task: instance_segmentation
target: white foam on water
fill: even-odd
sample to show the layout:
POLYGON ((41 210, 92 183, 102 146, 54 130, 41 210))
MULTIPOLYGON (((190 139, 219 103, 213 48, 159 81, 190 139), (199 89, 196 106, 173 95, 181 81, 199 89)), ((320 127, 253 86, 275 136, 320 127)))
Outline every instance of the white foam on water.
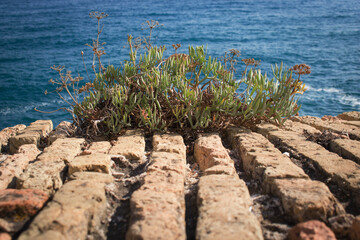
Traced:
POLYGON ((360 107, 360 99, 353 96, 345 95, 340 98, 340 102, 343 104, 351 105, 353 107, 360 107))
POLYGON ((307 90, 310 91, 319 92, 334 93, 341 93, 343 92, 339 89, 333 88, 332 87, 328 88, 314 88, 308 85, 306 85, 307 90))

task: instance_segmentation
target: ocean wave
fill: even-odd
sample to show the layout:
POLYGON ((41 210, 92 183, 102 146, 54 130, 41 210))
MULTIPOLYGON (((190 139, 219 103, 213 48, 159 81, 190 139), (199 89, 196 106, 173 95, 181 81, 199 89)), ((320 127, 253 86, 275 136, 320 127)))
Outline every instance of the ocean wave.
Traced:
POLYGON ((306 85, 307 90, 310 91, 319 92, 334 93, 341 93, 343 92, 339 89, 333 88, 332 87, 328 88, 314 88, 308 85, 306 85))
POLYGON ((340 98, 340 102, 343 104, 350 105, 353 107, 360 107, 360 99, 353 96, 347 95, 345 95, 340 98))

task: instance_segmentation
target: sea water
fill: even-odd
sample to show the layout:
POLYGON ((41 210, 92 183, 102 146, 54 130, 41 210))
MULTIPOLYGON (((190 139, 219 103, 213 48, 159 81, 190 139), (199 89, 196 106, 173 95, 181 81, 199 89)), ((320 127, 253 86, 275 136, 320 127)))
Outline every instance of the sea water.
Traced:
MULTIPOLYGON (((206 45, 209 54, 216 57, 222 56, 224 52, 234 48, 241 50, 242 58, 253 58, 261 60, 261 68, 270 73, 272 64, 283 62, 288 67, 306 62, 311 68, 312 74, 303 78, 308 90, 301 96, 299 101, 302 105, 300 115, 311 115, 315 116, 336 115, 345 111, 360 111, 360 0, 275 0, 243 1, 185 0, 181 1, 129 0, 110 1, 78 0, 1 0, 0 5, 0 129, 20 123, 28 124, 38 119, 52 119, 56 125, 63 120, 71 120, 71 115, 64 111, 47 114, 34 111, 35 107, 44 111, 51 111, 68 106, 54 93, 50 93, 56 88, 48 80, 57 77, 57 73, 49 68, 54 65, 64 65, 76 75, 80 73, 87 80, 81 54, 83 50, 86 65, 91 71, 92 55, 91 49, 84 45, 96 38, 97 21, 88 17, 91 11, 106 12, 109 16, 102 21, 104 25, 101 41, 106 42, 105 48, 106 54, 102 60, 105 65, 112 64, 119 67, 120 62, 129 57, 125 47, 128 33, 137 36, 144 36, 148 34, 141 24, 147 20, 155 20, 165 25, 153 32, 154 43, 167 46, 169 52, 173 51, 171 45, 178 43, 182 45, 178 52, 186 52, 189 45, 206 45), (45 89, 51 94, 45 95, 45 89)), ((238 75, 243 66, 239 66, 238 75)))

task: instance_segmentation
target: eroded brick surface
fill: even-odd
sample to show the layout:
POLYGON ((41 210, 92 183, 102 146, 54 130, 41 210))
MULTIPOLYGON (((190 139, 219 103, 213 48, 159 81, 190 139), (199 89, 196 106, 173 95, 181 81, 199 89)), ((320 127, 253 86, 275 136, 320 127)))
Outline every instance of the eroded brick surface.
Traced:
POLYGON ((353 111, 351 112, 345 112, 341 114, 340 114, 337 116, 338 118, 350 121, 360 121, 360 112, 353 111))
POLYGON ((275 179, 292 178, 308 178, 308 177, 301 168, 295 165, 290 159, 290 158, 283 154, 276 148, 262 135, 246 129, 229 129, 229 135, 230 139, 233 144, 233 148, 238 152, 241 157, 244 170, 259 180, 263 181, 265 190, 267 191, 272 183, 275 179))
POLYGON ((105 238, 104 233, 99 232, 98 229, 101 224, 101 220, 104 215, 106 207, 106 199, 104 187, 105 183, 94 179, 92 180, 74 180, 67 183, 55 194, 53 199, 34 219, 27 230, 20 235, 19 240, 38 239, 50 239, 54 240, 71 239, 86 239, 87 235, 91 235, 92 237, 105 238))
POLYGON ((7 145, 8 143, 9 138, 14 136, 18 133, 26 128, 26 125, 22 124, 18 124, 18 125, 11 127, 5 128, 0 131, 0 149, 1 151, 1 147, 7 145))
POLYGON ((324 223, 317 220, 313 220, 298 224, 290 230, 288 237, 289 240, 300 240, 311 239, 318 240, 322 239, 331 240, 336 240, 335 234, 327 227, 324 223))
POLYGON ((328 176, 340 186, 344 187, 352 192, 357 206, 360 206, 360 166, 353 161, 341 158, 340 156, 327 150, 323 147, 311 141, 307 141, 305 137, 294 132, 278 130, 275 126, 270 127, 267 125, 258 125, 258 131, 268 137, 272 141, 280 141, 295 151, 311 161, 324 173, 328 176))
POLYGON ((80 172, 87 171, 93 172, 110 173, 110 163, 111 159, 109 155, 101 153, 93 153, 95 154, 76 156, 68 165, 68 174, 70 175, 76 172, 80 172))
POLYGON ((262 233, 258 219, 249 211, 252 204, 248 190, 244 182, 235 173, 234 164, 222 144, 221 139, 217 134, 204 134, 196 140, 195 147, 195 157, 200 167, 205 172, 204 176, 200 177, 197 200, 199 214, 196 232, 197 239, 236 239, 240 237, 246 239, 263 239, 262 233))
POLYGON ((38 120, 32 123, 17 135, 9 139, 10 151, 10 153, 16 153, 20 146, 26 144, 33 144, 38 145, 40 142, 40 138, 45 136, 53 129, 53 125, 51 120, 38 120))
POLYGON ((4 160, 0 162, 0 189, 5 189, 9 187, 15 187, 15 182, 16 178, 22 174, 24 169, 28 166, 29 162, 33 161, 37 156, 37 155, 41 153, 38 149, 35 144, 28 144, 20 146, 18 153, 13 155, 7 156, 4 160))
POLYGON ((127 239, 186 239, 185 226, 185 206, 184 193, 185 169, 186 159, 184 153, 186 148, 180 136, 165 134, 163 135, 155 135, 153 138, 154 149, 156 149, 152 154, 150 158, 151 163, 147 170, 143 186, 133 193, 130 201, 131 213, 130 227, 127 233, 127 239))
POLYGON ((225 148, 223 147, 220 136, 217 134, 204 134, 203 136, 198 138, 195 143, 194 150, 194 155, 199 165, 201 170, 204 170, 213 166, 218 165, 225 165, 233 166, 233 163, 228 154, 225 148))
POLYGON ((319 118, 315 117, 308 116, 304 116, 302 117, 296 117, 292 118, 292 120, 301 122, 307 124, 316 128, 322 131, 325 130, 330 130, 336 133, 345 133, 349 134, 350 138, 360 140, 360 128, 357 127, 353 125, 351 125, 335 122, 337 121, 324 121, 319 118))
POLYGON ((20 230, 29 219, 37 213, 43 207, 45 203, 48 199, 48 195, 44 192, 40 190, 32 189, 7 189, 3 190, 0 190, 0 229, 4 230, 10 233, 14 233, 20 230))
POLYGON ((244 182, 234 175, 218 174, 210 174, 212 175, 201 176, 198 187, 198 208, 199 214, 196 234, 198 239, 238 239, 240 235, 244 239, 263 239, 260 225, 256 217, 251 213, 249 208, 252 204, 248 190, 244 182))
POLYGON ((128 130, 125 135, 121 136, 119 136, 117 140, 110 150, 109 153, 111 155, 121 155, 125 157, 130 160, 134 160, 141 163, 145 161, 145 157, 144 153, 145 149, 145 141, 143 132, 139 130, 128 130))
POLYGON ((335 139, 330 142, 330 150, 337 153, 338 154, 347 159, 353 160, 354 161, 359 164, 360 164, 360 141, 348 139, 335 139))
POLYGON ((17 188, 34 189, 40 189, 46 192, 50 195, 53 195, 62 185, 64 178, 64 170, 67 163, 73 160, 73 158, 81 152, 81 147, 84 142, 84 139, 72 138, 63 139, 59 138, 52 145, 46 148, 42 154, 38 156, 37 161, 31 164, 30 163, 22 175, 21 174, 17 180, 17 188))
POLYGON ((281 200, 285 211, 297 222, 301 222, 314 219, 325 221, 329 218, 333 216, 345 213, 345 211, 341 205, 332 194, 324 183, 317 181, 313 181, 309 179, 276 179, 272 187, 272 193, 278 196, 281 200))

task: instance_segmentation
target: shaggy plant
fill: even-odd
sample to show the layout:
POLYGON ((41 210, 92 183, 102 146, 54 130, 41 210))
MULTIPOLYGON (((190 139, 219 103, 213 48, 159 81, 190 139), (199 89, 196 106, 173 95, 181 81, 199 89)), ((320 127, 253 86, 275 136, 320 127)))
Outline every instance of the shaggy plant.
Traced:
POLYGON ((102 30, 100 26, 100 20, 108 15, 94 12, 91 16, 98 20, 98 31, 97 38, 91 46, 94 52, 94 59, 92 68, 96 77, 93 82, 87 83, 79 89, 75 88, 81 77, 72 78, 70 72, 62 74, 63 67, 53 68, 60 73, 60 80, 51 80, 60 85, 56 90, 60 96, 63 90, 70 95, 71 102, 67 102, 72 106, 67 110, 72 113, 76 124, 87 134, 117 134, 123 129, 129 127, 138 127, 147 129, 151 131, 164 131, 171 129, 178 131, 204 129, 208 128, 217 129, 233 124, 255 123, 261 120, 273 120, 281 124, 289 117, 296 114, 300 108, 297 104, 297 94, 305 92, 304 85, 300 80, 301 75, 311 73, 307 65, 297 65, 290 69, 286 69, 283 65, 273 67, 273 78, 269 78, 258 69, 259 62, 252 59, 242 59, 246 66, 239 81, 235 77, 235 66, 240 53, 236 50, 230 50, 221 61, 208 55, 206 50, 203 46, 189 47, 187 53, 176 53, 182 45, 174 44, 175 54, 165 58, 167 49, 163 46, 159 47, 151 45, 151 33, 160 23, 153 21, 147 21, 150 34, 148 38, 138 39, 128 36, 129 58, 118 67, 111 65, 105 69, 101 63, 100 57, 105 53, 99 40, 99 36, 102 30), (299 76, 296 80, 292 76, 293 72, 299 76))

